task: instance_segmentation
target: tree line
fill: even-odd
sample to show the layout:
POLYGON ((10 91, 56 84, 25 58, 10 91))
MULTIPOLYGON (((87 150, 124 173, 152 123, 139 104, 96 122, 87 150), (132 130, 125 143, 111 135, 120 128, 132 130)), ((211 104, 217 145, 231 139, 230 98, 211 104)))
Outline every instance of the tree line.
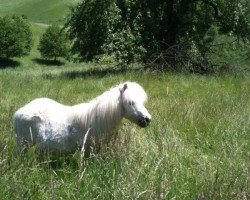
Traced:
POLYGON ((128 64, 132 62, 141 62, 149 66, 166 68, 169 67, 183 66, 197 69, 206 73, 211 65, 208 55, 216 45, 215 40, 220 35, 230 35, 249 44, 250 37, 250 4, 248 0, 156 0, 149 0, 145 1, 137 0, 106 0, 102 1, 90 0, 84 0, 79 4, 72 8, 71 14, 66 22, 65 26, 70 38, 73 42, 72 48, 72 52, 84 60, 88 60, 108 58, 122 64, 128 64))
MULTIPOLYGON (((31 27, 29 22, 26 16, 19 16, 15 15, 13 16, 7 16, 0 18, 0 58, 7 60, 16 57, 21 57, 29 55, 33 44, 31 27)), ((52 59, 56 62, 58 57, 62 57, 66 58, 69 54, 70 46, 69 41, 65 32, 57 25, 50 25, 46 30, 42 36, 41 36, 38 48, 40 52, 42 57, 46 59, 52 59)))
MULTIPOLYGON (((246 0, 152 0, 145 1, 135 0, 106 0, 102 1, 92 0, 84 0, 72 8, 63 27, 54 26, 50 26, 43 35, 38 48, 44 58, 71 57, 75 55, 79 60, 88 61, 96 60, 114 62, 125 65, 135 62, 139 62, 156 67, 160 66, 164 68, 169 67, 174 67, 179 65, 199 68, 201 70, 206 71, 210 63, 208 55, 212 50, 215 45, 215 39, 220 35, 228 35, 233 36, 239 40, 249 44, 250 38, 250 3, 246 0)), ((25 17, 15 17, 10 18, 4 17, 0 19, 0 57, 23 56, 27 54, 31 47, 31 34, 25 17), (13 46, 9 49, 7 44, 11 44, 15 33, 17 34, 15 41, 21 41, 17 48, 13 52, 13 46), (8 30, 13 34, 6 34, 7 27, 13 27, 8 30), (9 36, 8 40, 2 39, 9 36), (23 39, 27 36, 27 40, 23 39)))

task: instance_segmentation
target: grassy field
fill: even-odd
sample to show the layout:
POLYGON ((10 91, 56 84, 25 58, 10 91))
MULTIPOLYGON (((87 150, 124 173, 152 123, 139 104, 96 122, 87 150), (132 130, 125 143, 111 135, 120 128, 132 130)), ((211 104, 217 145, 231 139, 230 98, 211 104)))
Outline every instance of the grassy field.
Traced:
MULTIPOLYGON (((31 21, 34 45, 30 55, 26 57, 15 59, 6 66, 0 62, 0 199, 95 199, 146 199, 173 199, 186 200, 235 199, 246 200, 250 198, 250 73, 241 73, 237 75, 209 76, 203 76, 180 73, 165 73, 145 71, 136 65, 126 70, 120 70, 107 66, 95 64, 78 64, 67 62, 63 65, 53 66, 41 59, 37 47, 41 35, 49 24, 62 22, 68 11, 68 5, 78 1, 18 0, 0 0, 0 15, 13 14, 26 14, 31 21), (42 160, 37 156, 35 148, 31 148, 26 155, 21 156, 16 153, 16 145, 13 131, 12 116, 16 110, 33 99, 40 97, 49 97, 62 103, 71 105, 87 101, 102 93, 110 87, 126 80, 136 81, 142 85, 148 94, 149 99, 146 106, 152 115, 152 123, 147 129, 142 129, 124 119, 120 131, 118 141, 103 149, 101 153, 81 162, 80 153, 61 157, 53 157, 47 156, 42 160)), ((242 59, 242 50, 235 46, 239 54, 235 64, 249 68, 249 64, 242 59)), ((230 52, 221 52, 230 62, 233 57, 230 52)))
POLYGON ((34 0, 1 0, 0 3, 0 16, 15 14, 22 15, 26 15, 31 22, 42 23, 51 24, 55 23, 60 24, 64 22, 66 16, 70 9, 69 8, 73 5, 80 1, 78 0, 34 0))
POLYGON ((249 76, 222 76, 224 77, 157 73, 142 71, 138 68, 133 67, 127 71, 123 71, 92 64, 76 64, 68 63, 64 66, 45 66, 41 65, 26 67, 6 68, 0 70, 0 89, 1 93, 0 104, 0 193, 1 199, 182 199, 195 199, 199 200, 214 199, 250 199, 250 142, 249 138, 250 128, 250 81, 249 76), (36 156, 35 148, 31 148, 27 154, 21 157, 14 152, 16 146, 12 123, 12 115, 17 109, 31 100, 38 97, 47 97, 52 98, 62 103, 71 105, 92 99, 110 87, 126 80, 136 81, 144 87, 149 96, 149 100, 146 106, 151 113, 153 118, 152 123, 147 129, 142 129, 124 120, 120 130, 119 138, 117 142, 106 148, 98 155, 83 161, 83 165, 80 164, 80 152, 65 157, 55 158, 46 157, 43 161, 36 156))

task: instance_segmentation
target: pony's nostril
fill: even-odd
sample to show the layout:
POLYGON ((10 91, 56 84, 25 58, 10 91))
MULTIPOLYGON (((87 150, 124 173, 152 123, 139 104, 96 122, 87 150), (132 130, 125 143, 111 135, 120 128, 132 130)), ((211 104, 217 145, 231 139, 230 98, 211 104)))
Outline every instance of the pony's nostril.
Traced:
POLYGON ((144 118, 140 118, 142 119, 138 121, 139 126, 144 128, 144 127, 148 126, 151 120, 151 118, 147 117, 142 117, 144 118))
POLYGON ((145 117, 145 119, 146 123, 150 123, 151 119, 147 117, 145 117))

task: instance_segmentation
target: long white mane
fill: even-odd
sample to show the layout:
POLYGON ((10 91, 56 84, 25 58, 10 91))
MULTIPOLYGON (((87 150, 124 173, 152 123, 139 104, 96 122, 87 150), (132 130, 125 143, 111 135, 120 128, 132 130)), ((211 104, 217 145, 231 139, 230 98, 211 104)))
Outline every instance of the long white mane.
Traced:
POLYGON ((66 106, 58 103, 50 99, 44 98, 35 99, 28 104, 18 110, 14 115, 14 127, 18 142, 20 146, 25 147, 31 144, 38 144, 41 148, 53 151, 66 152, 70 152, 75 150, 83 145, 83 139, 85 135, 89 130, 86 146, 86 148, 100 145, 103 142, 108 142, 114 133, 116 132, 123 117, 125 117, 143 127, 147 126, 152 118, 144 106, 147 96, 144 90, 139 84, 132 82, 125 82, 114 87, 87 103, 84 103, 72 106, 66 106))

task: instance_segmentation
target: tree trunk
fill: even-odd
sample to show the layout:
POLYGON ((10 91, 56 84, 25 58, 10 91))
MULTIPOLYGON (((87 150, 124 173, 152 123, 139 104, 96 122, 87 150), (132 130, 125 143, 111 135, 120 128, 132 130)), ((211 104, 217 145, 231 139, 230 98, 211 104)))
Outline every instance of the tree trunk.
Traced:
POLYGON ((197 2, 197 0, 182 0, 178 3, 175 3, 177 2, 173 0, 169 0, 167 1, 166 12, 166 24, 167 32, 165 40, 168 46, 172 46, 178 43, 178 35, 179 37, 181 33, 182 35, 182 30, 184 26, 188 26, 184 23, 187 21, 185 18, 190 17, 192 18, 194 14, 192 9, 194 8, 197 2), (188 16, 187 15, 187 14, 192 14, 188 16))
POLYGON ((178 21, 175 9, 174 8, 174 0, 169 0, 167 1, 166 10, 166 25, 161 27, 165 27, 163 28, 166 29, 166 34, 164 39, 164 43, 166 43, 168 47, 173 45, 176 44, 177 40, 178 28, 178 21))

